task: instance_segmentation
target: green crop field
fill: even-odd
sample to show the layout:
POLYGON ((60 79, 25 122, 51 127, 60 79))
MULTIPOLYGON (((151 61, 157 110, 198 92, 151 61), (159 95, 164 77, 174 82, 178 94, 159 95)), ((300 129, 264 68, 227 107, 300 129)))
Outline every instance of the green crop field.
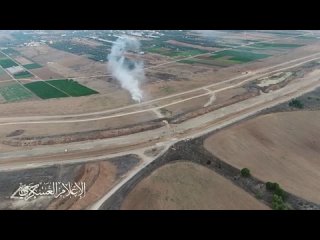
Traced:
POLYGON ((0 87, 0 94, 6 101, 11 102, 18 101, 26 99, 32 98, 33 96, 30 92, 19 84, 14 84, 12 85, 0 87))
POLYGON ((282 43, 273 43, 259 42, 261 43, 256 43, 250 46, 262 48, 295 48, 303 46, 302 44, 298 44, 282 43))
POLYGON ((271 55, 258 53, 241 51, 229 50, 225 50, 220 52, 219 52, 212 55, 211 58, 216 59, 218 59, 226 56, 230 58, 227 60, 237 61, 243 63, 252 61, 268 57, 271 55))
POLYGON ((171 57, 186 57, 201 54, 208 52, 196 49, 194 49, 178 50, 162 47, 153 47, 146 49, 150 52, 155 53, 171 57))
POLYGON ((64 79, 60 80, 53 80, 45 81, 56 87, 60 89, 70 95, 76 97, 80 96, 84 96, 99 93, 95 91, 82 85, 75 81, 70 79, 64 79))
POLYGON ((33 63, 24 65, 22 66, 27 69, 32 69, 41 68, 42 66, 40 64, 36 63, 33 63))
POLYGON ((229 60, 225 59, 205 59, 193 58, 191 59, 187 59, 179 61, 178 62, 190 64, 200 64, 212 66, 224 67, 239 63, 239 62, 229 60))
POLYGON ((62 79, 60 80, 49 80, 44 82, 40 81, 24 84, 24 86, 31 90, 33 92, 42 99, 57 98, 72 96, 74 97, 83 96, 99 93, 95 91, 82 85, 75 81, 67 79, 62 79))
POLYGON ((36 81, 38 82, 34 82, 25 84, 23 85, 30 90, 35 94, 41 98, 43 99, 58 98, 64 97, 68 97, 68 95, 53 87, 46 83, 42 81, 36 81))
POLYGON ((10 59, 6 58, 2 58, 1 60, 0 58, 0 63, 1 67, 6 68, 8 68, 14 66, 18 66, 15 62, 10 59))
POLYGON ((10 48, 9 48, 2 50, 3 52, 9 55, 12 55, 16 56, 20 55, 20 53, 14 49, 10 48))
POLYGON ((20 72, 12 75, 17 79, 28 78, 29 78, 33 76, 33 75, 26 71, 22 71, 24 72, 20 72))

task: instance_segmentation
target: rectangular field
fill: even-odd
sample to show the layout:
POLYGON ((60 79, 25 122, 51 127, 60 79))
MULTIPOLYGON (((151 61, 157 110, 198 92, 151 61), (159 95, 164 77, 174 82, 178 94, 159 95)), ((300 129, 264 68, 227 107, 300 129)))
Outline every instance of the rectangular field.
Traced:
POLYGON ((256 43, 250 46, 262 48, 295 48, 303 46, 302 44, 283 43, 272 43, 262 42, 260 43, 256 43))
POLYGON ((1 60, 0 58, 0 63, 1 67, 6 68, 8 68, 14 66, 18 66, 15 62, 10 59, 6 58, 2 58, 1 60))
POLYGON ((16 83, 11 85, 1 87, 0 90, 0 95, 8 102, 20 101, 21 100, 32 98, 33 96, 32 94, 20 85, 16 83))
POLYGON ((36 82, 28 83, 24 85, 26 87, 36 94, 38 96, 43 99, 56 98, 72 96, 75 97, 84 96, 99 93, 95 91, 82 85, 75 81, 68 79, 63 79, 61 80, 56 80, 40 81, 36 82))
POLYGON ((26 71, 22 71, 24 72, 20 72, 13 75, 16 79, 28 78, 33 77, 33 75, 26 71))
POLYGON ((91 89, 82 85, 75 81, 70 79, 65 79, 61 80, 53 80, 45 81, 52 85, 62 90, 68 94, 74 97, 83 96, 85 96, 98 93, 98 92, 91 89))
POLYGON ((37 81, 39 82, 34 82, 25 84, 23 85, 34 93, 39 97, 43 99, 58 98, 64 97, 68 97, 68 95, 53 87, 46 83, 42 81, 37 81))
POLYGON ((201 54, 206 53, 207 51, 196 49, 191 49, 179 50, 163 47, 153 47, 148 49, 146 49, 150 52, 159 54, 171 57, 186 57, 201 54))
POLYGON ((3 52, 9 55, 13 55, 16 56, 20 55, 20 53, 14 49, 12 48, 9 48, 2 50, 3 52))
POLYGON ((211 58, 216 59, 222 58, 227 56, 229 60, 238 61, 244 63, 254 61, 256 60, 265 58, 271 56, 267 54, 262 54, 258 53, 241 51, 230 50, 226 50, 216 53, 214 53, 211 57, 211 58))
POLYGON ((40 64, 36 63, 31 63, 29 64, 23 65, 24 68, 28 69, 32 69, 41 68, 42 66, 40 64))

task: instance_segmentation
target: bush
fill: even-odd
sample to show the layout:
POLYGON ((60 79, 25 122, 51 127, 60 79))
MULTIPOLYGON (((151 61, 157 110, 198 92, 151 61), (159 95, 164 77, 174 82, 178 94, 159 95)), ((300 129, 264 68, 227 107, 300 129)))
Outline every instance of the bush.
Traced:
POLYGON ((262 199, 262 193, 261 192, 257 192, 255 195, 257 199, 262 199))
POLYGON ((283 201, 282 197, 277 195, 278 194, 274 194, 272 200, 272 209, 277 210, 288 210, 288 208, 284 201, 283 201))
POLYGON ((266 189, 271 192, 278 196, 279 196, 284 200, 288 199, 287 198, 287 195, 285 191, 282 189, 278 183, 267 182, 266 185, 266 189))
POLYGON ((301 109, 305 106, 303 104, 300 100, 294 99, 290 101, 289 104, 290 107, 293 107, 301 109))
POLYGON ((240 173, 241 173, 241 176, 244 177, 250 177, 251 176, 250 171, 248 168, 243 168, 240 173))
POLYGON ((274 194, 279 196, 284 200, 288 199, 287 198, 287 195, 284 190, 279 187, 277 187, 274 192, 274 194))
POLYGON ((274 192, 275 190, 280 188, 279 184, 277 183, 267 182, 266 185, 266 189, 269 191, 274 192))

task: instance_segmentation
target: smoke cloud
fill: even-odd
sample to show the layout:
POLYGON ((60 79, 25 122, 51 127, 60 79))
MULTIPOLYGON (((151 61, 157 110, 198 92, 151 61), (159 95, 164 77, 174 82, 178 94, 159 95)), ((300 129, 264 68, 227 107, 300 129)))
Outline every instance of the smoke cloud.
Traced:
POLYGON ((129 91, 133 100, 141 103, 143 96, 142 91, 140 88, 140 83, 145 79, 144 66, 142 61, 135 60, 129 59, 124 56, 127 51, 139 52, 140 48, 140 43, 137 39, 132 37, 125 36, 123 37, 119 37, 113 45, 111 49, 111 52, 108 56, 108 68, 111 73, 113 77, 121 83, 121 87, 129 91))

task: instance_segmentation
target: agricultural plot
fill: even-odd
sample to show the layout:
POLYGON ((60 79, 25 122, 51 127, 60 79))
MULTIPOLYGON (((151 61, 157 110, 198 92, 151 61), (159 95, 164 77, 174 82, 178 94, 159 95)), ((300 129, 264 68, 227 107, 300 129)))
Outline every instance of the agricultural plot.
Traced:
POLYGON ((215 53, 214 54, 210 56, 205 56, 207 55, 196 57, 191 59, 187 59, 179 61, 180 63, 195 64, 211 65, 213 66, 226 67, 238 64, 249 62, 268 57, 270 56, 269 54, 261 53, 257 53, 251 48, 252 49, 234 50, 226 50, 215 53))
POLYGON ((63 79, 61 80, 50 80, 45 82, 43 81, 34 82, 25 84, 24 86, 31 90, 33 92, 38 96, 43 99, 58 98, 63 97, 67 97, 71 96, 76 97, 80 96, 84 96, 99 93, 95 91, 82 85, 75 81, 67 79, 63 79))
POLYGON ((285 49, 295 48, 303 46, 302 44, 298 44, 284 43, 275 43, 259 42, 261 43, 256 43, 250 46, 261 48, 287 48, 285 49))
POLYGON ((40 64, 36 63, 33 63, 24 65, 22 66, 27 69, 32 69, 41 68, 42 66, 40 64))
POLYGON ((2 50, 2 51, 7 54, 12 56, 16 56, 20 55, 20 53, 14 49, 10 48, 9 48, 2 50))
POLYGON ((82 85, 75 81, 70 79, 66 79, 62 80, 51 80, 47 81, 47 82, 56 87, 62 90, 68 94, 75 97, 81 96, 85 96, 98 93, 98 92, 91 89, 82 85))
POLYGON ((319 139, 320 135, 320 124, 319 126, 320 115, 320 111, 295 111, 293 112, 281 112, 264 115, 249 120, 216 133, 207 138, 204 143, 205 148, 219 158, 239 169, 246 168, 250 169, 252 175, 266 182, 269 181, 279 183, 285 190, 315 203, 320 204, 320 173, 320 163, 319 159, 320 145, 319 139))
POLYGON ((218 59, 223 58, 227 56, 228 58, 228 60, 237 61, 243 63, 254 61, 256 60, 265 58, 270 56, 271 55, 258 53, 244 51, 226 50, 222 51, 217 53, 215 53, 210 57, 213 59, 218 59))
POLYGON ((4 86, 0 88, 0 95, 8 102, 12 102, 19 101, 31 98, 33 97, 32 93, 31 93, 26 89, 20 85, 18 84, 11 84, 13 85, 4 86))
POLYGON ((228 59, 223 57, 224 58, 215 59, 209 58, 211 57, 206 57, 202 56, 197 58, 187 59, 179 61, 180 63, 195 64, 199 64, 213 66, 223 67, 232 66, 232 65, 241 63, 241 62, 233 60, 228 59))
POLYGON ((185 57, 192 56, 205 53, 208 51, 205 51, 197 49, 187 49, 179 50, 163 47, 154 47, 146 49, 150 52, 155 53, 171 57, 185 57))
POLYGON ((0 63, 1 67, 6 68, 8 68, 14 66, 18 66, 15 62, 10 59, 6 58, 2 58, 1 60, 0 58, 0 63))
POLYGON ((68 97, 68 95, 62 92, 58 89, 57 89, 42 81, 37 81, 39 82, 35 82, 24 84, 24 86, 30 90, 38 96, 43 99, 58 98, 64 97, 68 97))
POLYGON ((24 72, 20 72, 12 75, 17 79, 28 78, 33 77, 34 76, 27 71, 22 71, 24 72))
POLYGON ((242 210, 249 209, 264 210, 269 209, 268 207, 228 180, 211 170, 195 163, 184 161, 167 164, 157 169, 141 181, 131 190, 122 203, 121 209, 140 210, 220 210, 242 210))

